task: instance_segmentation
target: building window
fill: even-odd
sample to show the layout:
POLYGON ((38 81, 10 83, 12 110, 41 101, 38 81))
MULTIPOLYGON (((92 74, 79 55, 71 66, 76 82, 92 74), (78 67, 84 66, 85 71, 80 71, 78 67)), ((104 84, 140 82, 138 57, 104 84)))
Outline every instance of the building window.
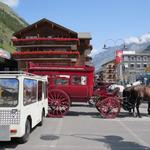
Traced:
POLYGON ((124 56, 123 60, 125 61, 129 61, 129 57, 128 56, 124 56))
POLYGON ((130 68, 134 68, 134 64, 130 64, 130 68))
POLYGON ((130 59, 131 61, 135 61, 135 57, 133 56, 131 56, 130 59))
POLYGON ((111 65, 108 65, 108 68, 111 69, 111 65))
POLYGON ((141 61, 142 59, 142 57, 141 56, 137 56, 137 61, 141 61))
POLYGON ((127 68, 128 68, 128 63, 124 63, 124 67, 127 68))
POLYGON ((143 60, 143 61, 147 61, 148 60, 146 55, 145 57, 144 55, 143 60))
POLYGON ((112 65, 112 68, 115 69, 115 65, 112 65))
POLYGON ((112 75, 109 75, 108 78, 111 79, 112 77, 112 75))
POLYGON ((144 65, 143 63, 143 67, 146 68, 147 66, 146 62, 144 65))
POLYGON ((135 65, 137 66, 135 67, 140 68, 141 66, 141 64, 139 63, 135 65))

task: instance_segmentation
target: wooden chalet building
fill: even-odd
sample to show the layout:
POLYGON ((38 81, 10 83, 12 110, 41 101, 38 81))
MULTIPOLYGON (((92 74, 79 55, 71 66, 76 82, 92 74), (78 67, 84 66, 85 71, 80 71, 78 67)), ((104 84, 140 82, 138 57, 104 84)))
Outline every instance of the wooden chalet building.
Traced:
POLYGON ((39 64, 41 67, 44 66, 83 66, 91 64, 91 59, 88 55, 92 49, 92 47, 90 44, 91 37, 89 33, 78 33, 71 30, 67 28, 57 24, 44 18, 44 19, 40 20, 37 22, 28 26, 17 32, 13 34, 13 39, 12 37, 13 44, 16 48, 17 51, 12 54, 13 58, 17 60, 18 62, 18 68, 21 70, 27 70, 30 64, 35 65, 39 64))
POLYGON ((116 67, 115 60, 110 60, 112 61, 109 61, 103 64, 102 66, 102 70, 101 74, 102 78, 103 81, 112 83, 116 82, 116 67))

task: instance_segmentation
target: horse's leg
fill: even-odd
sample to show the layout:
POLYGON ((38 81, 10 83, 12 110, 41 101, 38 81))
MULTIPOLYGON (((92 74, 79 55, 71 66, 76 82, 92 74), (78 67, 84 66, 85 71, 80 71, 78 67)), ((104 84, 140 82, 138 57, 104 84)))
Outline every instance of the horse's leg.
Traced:
POLYGON ((148 116, 150 116, 150 102, 148 102, 148 116))
POLYGON ((137 101, 136 105, 137 113, 137 117, 141 118, 141 115, 139 110, 140 102, 140 98, 138 98, 137 101))
POLYGON ((133 116, 136 117, 137 116, 135 112, 135 105, 132 110, 133 110, 133 116))

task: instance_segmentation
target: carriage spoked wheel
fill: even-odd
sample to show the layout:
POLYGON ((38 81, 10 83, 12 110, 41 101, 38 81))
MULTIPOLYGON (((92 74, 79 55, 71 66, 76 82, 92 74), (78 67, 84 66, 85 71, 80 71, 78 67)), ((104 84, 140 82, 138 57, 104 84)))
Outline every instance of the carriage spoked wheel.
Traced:
POLYGON ((58 89, 54 89, 50 91, 48 95, 48 106, 49 104, 48 112, 48 116, 51 117, 62 117, 69 111, 70 103, 70 99, 67 93, 66 93, 62 90, 58 89))
POLYGON ((98 111, 99 111, 101 116, 104 118, 114 118, 118 115, 120 111, 120 107, 121 107, 119 99, 116 97, 108 97, 102 100, 100 100, 96 103, 96 107, 98 111))

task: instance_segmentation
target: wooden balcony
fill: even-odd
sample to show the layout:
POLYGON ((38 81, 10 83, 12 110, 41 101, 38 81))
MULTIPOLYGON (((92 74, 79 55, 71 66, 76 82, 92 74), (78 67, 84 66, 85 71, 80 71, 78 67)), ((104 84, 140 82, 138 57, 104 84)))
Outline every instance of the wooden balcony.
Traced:
POLYGON ((20 38, 22 39, 14 38, 16 39, 12 39, 14 45, 16 46, 20 46, 20 47, 24 46, 33 45, 36 47, 38 46, 36 45, 43 45, 41 46, 46 45, 79 45, 79 39, 77 38, 26 38, 28 39, 24 38, 20 38))
POLYGON ((12 55, 14 59, 21 60, 29 60, 33 59, 31 60, 36 59, 37 61, 37 59, 39 60, 52 59, 50 60, 54 59, 52 60, 57 59, 69 59, 78 58, 79 56, 79 52, 75 52, 59 51, 31 51, 33 52, 27 51, 29 52, 14 52, 12 55))

